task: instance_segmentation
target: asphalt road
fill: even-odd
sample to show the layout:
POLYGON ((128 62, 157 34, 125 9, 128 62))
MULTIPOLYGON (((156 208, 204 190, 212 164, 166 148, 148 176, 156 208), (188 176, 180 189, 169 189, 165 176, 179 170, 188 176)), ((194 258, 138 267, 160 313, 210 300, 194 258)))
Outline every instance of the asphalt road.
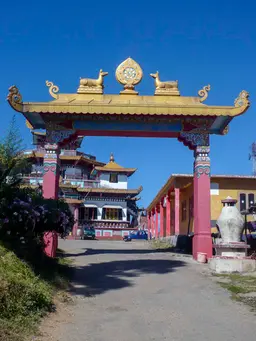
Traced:
POLYGON ((169 253, 153 253, 144 242, 133 242, 129 243, 119 242, 89 241, 61 241, 60 247, 68 252, 68 256, 74 258, 76 269, 72 293, 75 298, 71 320, 59 326, 59 341, 132 341, 168 340, 177 341, 214 341, 218 340, 233 341, 255 341, 256 323, 255 315, 245 306, 231 300, 227 291, 222 288, 208 276, 202 273, 206 271, 206 267, 195 263, 190 259, 179 257, 174 257, 169 253))

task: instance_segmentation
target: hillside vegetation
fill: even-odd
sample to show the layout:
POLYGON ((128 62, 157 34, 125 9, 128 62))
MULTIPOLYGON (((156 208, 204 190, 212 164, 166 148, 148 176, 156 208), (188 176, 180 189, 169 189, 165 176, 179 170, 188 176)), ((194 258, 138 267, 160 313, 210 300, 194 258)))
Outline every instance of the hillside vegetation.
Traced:
POLYGON ((36 333, 40 319, 47 313, 54 311, 55 307, 53 301, 53 297, 57 291, 67 289, 68 285, 68 277, 71 271, 65 258, 50 259, 45 256, 41 257, 40 261, 37 265, 37 270, 34 270, 32 265, 17 257, 14 252, 10 251, 0 243, 0 341, 21 341, 25 340, 27 336, 36 333))
POLYGON ((20 174, 30 166, 22 151, 20 138, 13 119, 7 136, 0 143, 0 341, 24 341, 27 336, 36 331, 40 318, 49 312, 54 311, 53 297, 57 290, 67 289, 69 268, 64 256, 55 259, 49 258, 44 254, 44 232, 55 230, 59 235, 66 235, 73 226, 73 217, 67 204, 60 200, 44 199, 40 188, 33 190, 22 186, 20 174))

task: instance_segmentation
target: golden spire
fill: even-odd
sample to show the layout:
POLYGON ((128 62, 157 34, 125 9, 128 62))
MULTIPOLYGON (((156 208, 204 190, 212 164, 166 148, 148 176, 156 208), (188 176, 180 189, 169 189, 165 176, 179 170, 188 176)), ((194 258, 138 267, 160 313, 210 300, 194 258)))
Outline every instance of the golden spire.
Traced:
POLYGON ((110 158, 110 162, 115 162, 114 156, 113 153, 111 153, 110 158))

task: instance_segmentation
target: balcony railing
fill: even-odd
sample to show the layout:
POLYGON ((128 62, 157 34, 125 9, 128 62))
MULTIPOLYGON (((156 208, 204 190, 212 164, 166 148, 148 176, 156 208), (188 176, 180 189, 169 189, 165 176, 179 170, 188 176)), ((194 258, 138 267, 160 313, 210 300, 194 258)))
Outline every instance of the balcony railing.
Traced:
MULTIPOLYGON (((79 176, 72 177, 68 176, 62 179, 63 184, 78 186, 82 188, 100 188, 100 181, 98 180, 89 180, 79 176)), ((22 182, 24 184, 38 185, 43 183, 43 177, 41 172, 40 174, 36 174, 24 175, 21 176, 22 182)))
POLYGON ((59 155, 72 156, 77 156, 78 155, 76 150, 61 150, 61 154, 59 155))
POLYGON ((76 176, 77 177, 72 178, 70 177, 66 177, 62 180, 63 184, 68 184, 78 186, 82 188, 100 188, 100 181, 98 180, 91 180, 80 178, 76 176))
POLYGON ((78 222, 80 228, 84 227, 88 227, 92 226, 95 228, 125 228, 130 227, 130 223, 127 221, 113 221, 95 220, 79 220, 79 224, 78 222))
POLYGON ((43 183, 43 179, 42 174, 38 174, 34 175, 25 175, 21 176, 22 182, 23 184, 38 185, 42 185, 43 183))

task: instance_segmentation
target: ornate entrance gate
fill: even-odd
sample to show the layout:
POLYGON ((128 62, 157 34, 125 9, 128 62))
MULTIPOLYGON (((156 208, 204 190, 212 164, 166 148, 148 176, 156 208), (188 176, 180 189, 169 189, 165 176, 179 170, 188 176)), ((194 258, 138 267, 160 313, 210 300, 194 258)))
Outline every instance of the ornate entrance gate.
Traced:
POLYGON ((212 256, 212 243, 210 231, 210 151, 209 134, 225 135, 228 131, 228 125, 233 118, 244 113, 249 107, 248 93, 244 90, 240 93, 233 106, 208 106, 203 103, 207 98, 211 86, 206 86, 198 92, 198 96, 194 97, 179 96, 178 81, 161 81, 159 72, 149 75, 155 79, 155 95, 140 96, 134 87, 142 80, 143 75, 141 67, 129 57, 116 69, 116 78, 124 87, 120 94, 111 95, 103 93, 104 88, 103 79, 109 73, 100 71, 97 79, 81 78, 79 86, 76 93, 68 94, 59 92, 59 88, 51 82, 46 82, 53 100, 46 102, 23 102, 21 94, 16 86, 12 86, 9 90, 8 100, 13 109, 22 113, 31 129, 46 129, 47 143, 45 147, 43 193, 46 198, 57 198, 59 186, 59 160, 60 148, 65 145, 70 144, 79 136, 114 136, 137 137, 168 137, 176 138, 194 152, 194 224, 193 255, 195 259, 198 251, 206 253, 208 258, 212 256))

